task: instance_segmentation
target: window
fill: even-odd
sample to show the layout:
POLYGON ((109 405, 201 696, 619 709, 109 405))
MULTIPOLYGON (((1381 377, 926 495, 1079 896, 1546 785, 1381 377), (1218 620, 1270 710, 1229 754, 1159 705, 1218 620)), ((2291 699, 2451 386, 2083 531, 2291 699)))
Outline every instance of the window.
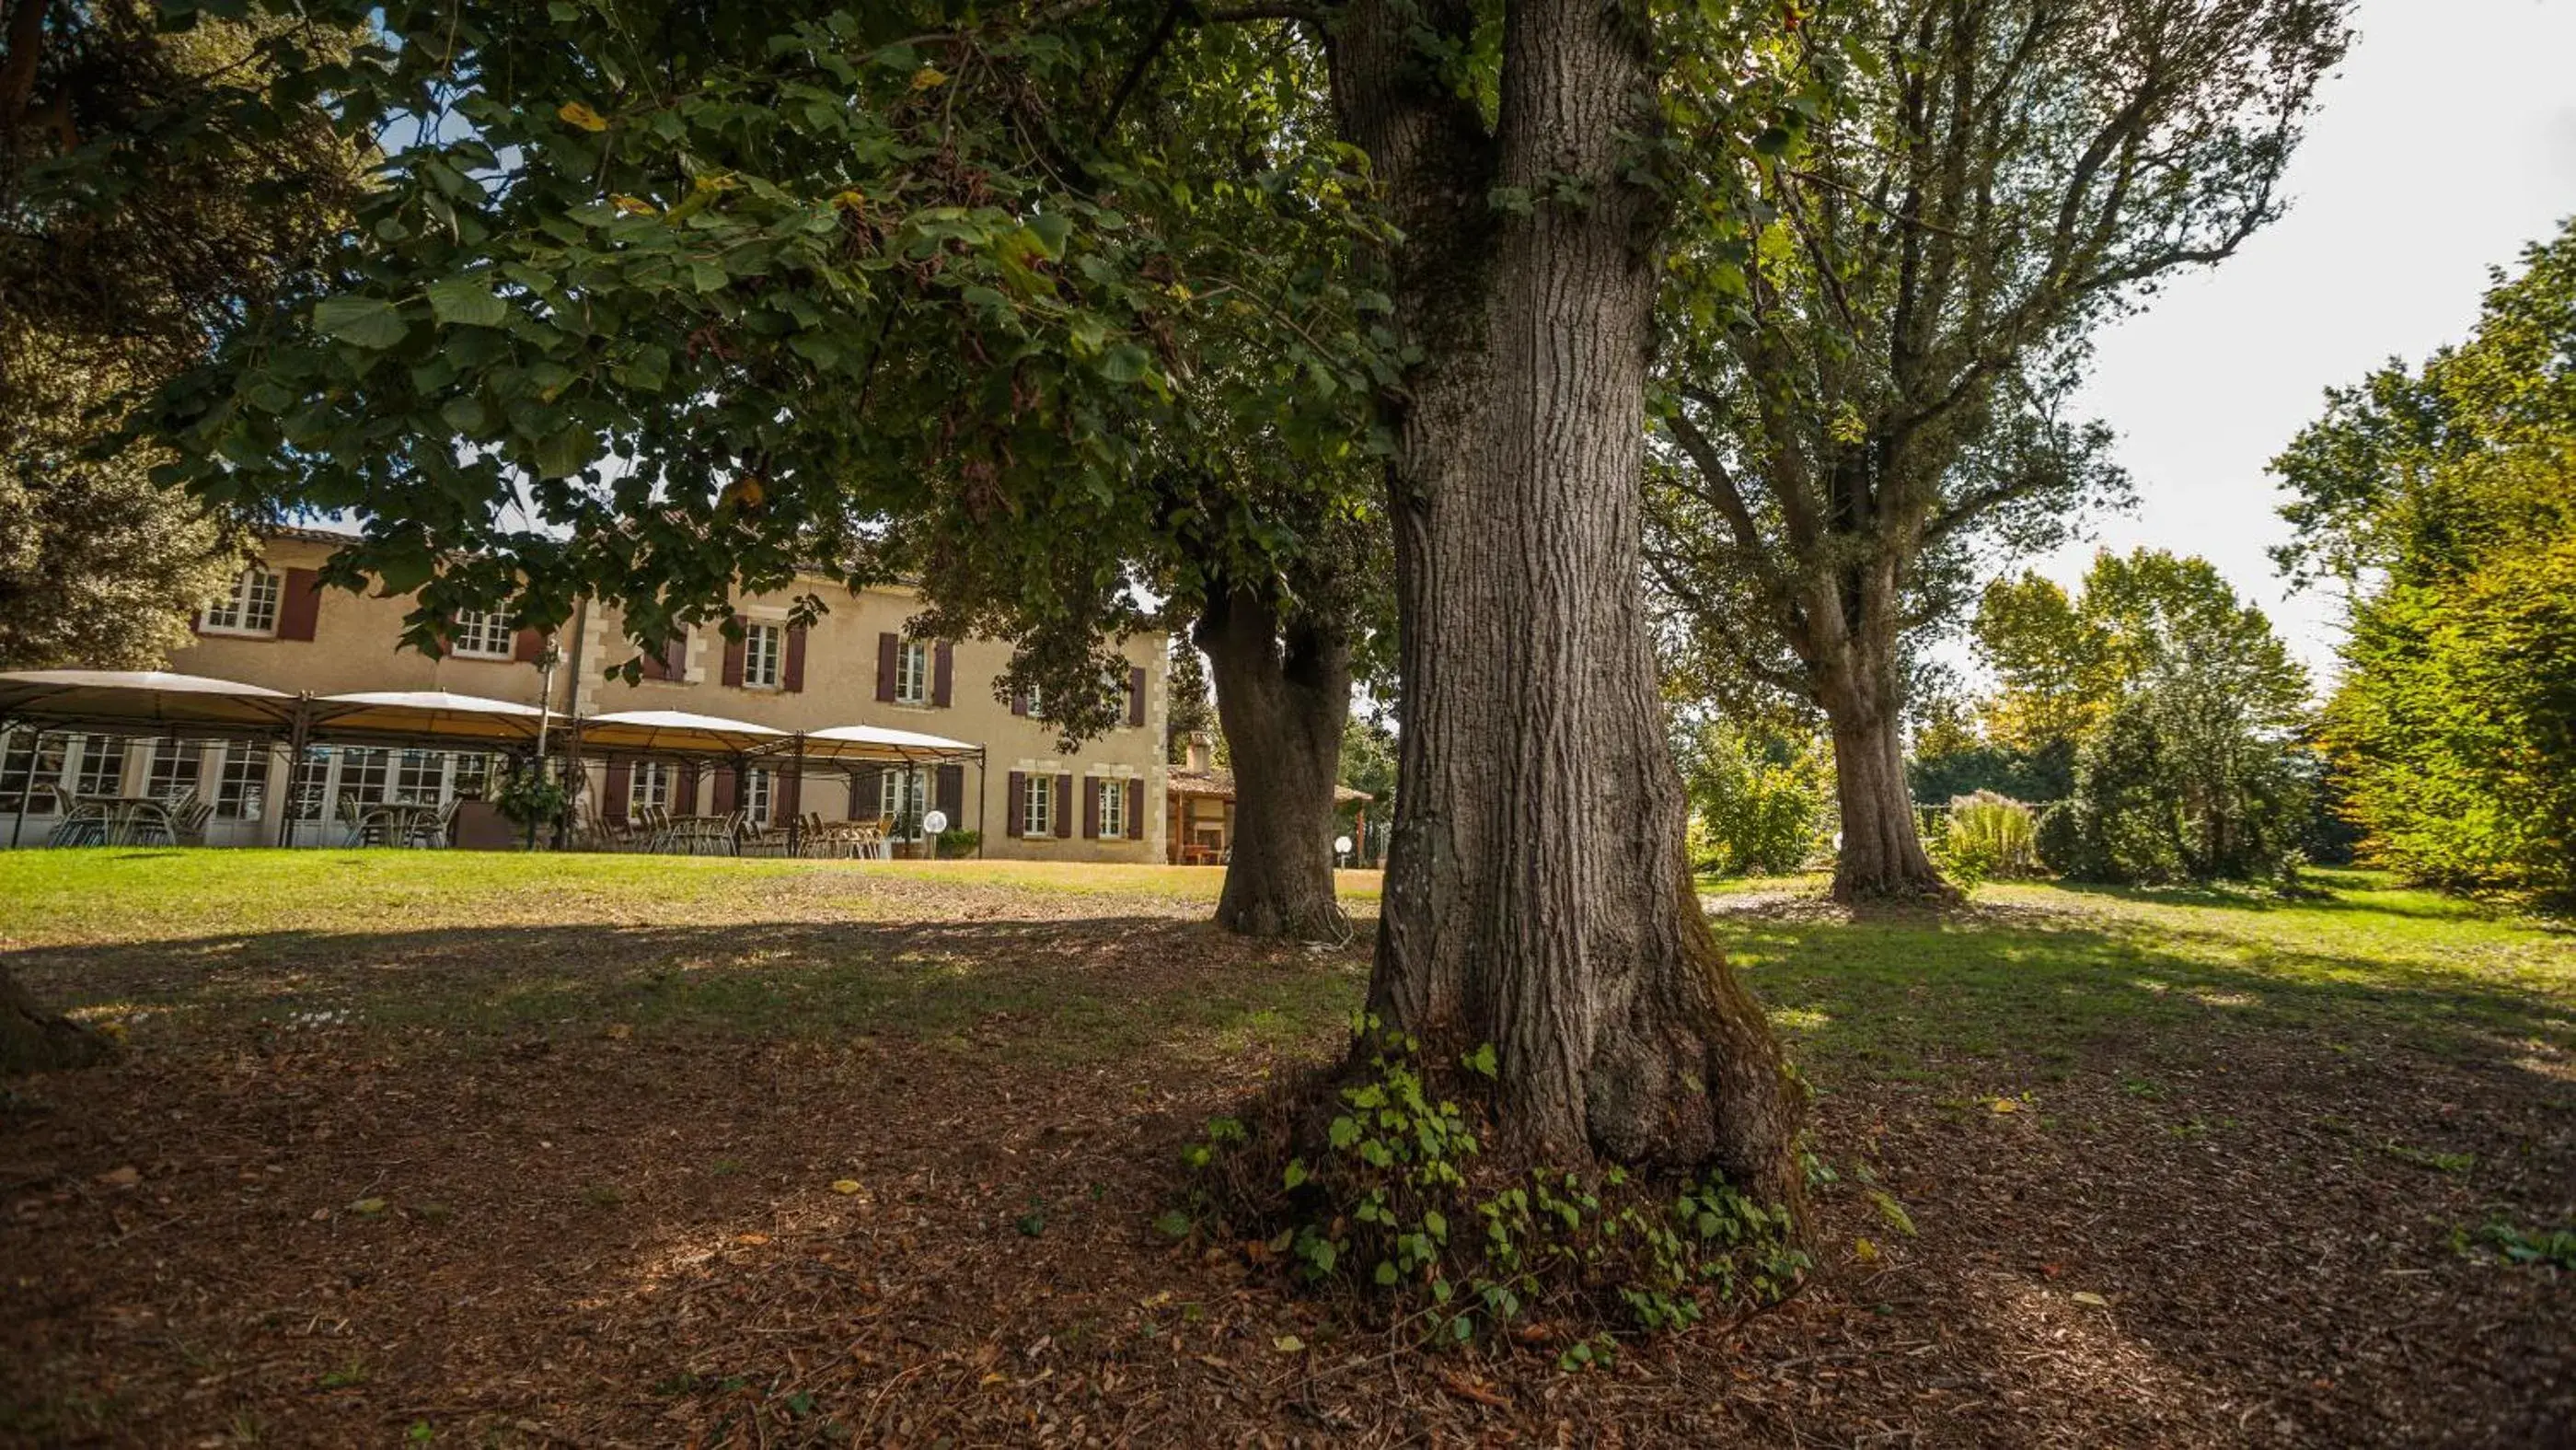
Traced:
POLYGON ((513 633, 504 617, 498 613, 478 610, 459 610, 455 617, 455 625, 449 641, 451 652, 462 657, 493 659, 509 659, 513 653, 513 633))
POLYGON ((72 789, 81 796, 113 796, 121 794, 126 753, 123 741, 116 737, 92 734, 82 740, 72 789))
POLYGON ((447 757, 444 753, 413 749, 401 751, 395 779, 396 798, 411 803, 436 803, 442 795, 447 757))
POLYGON ((224 746, 218 780, 215 810, 218 817, 225 820, 256 821, 262 818, 270 752, 266 747, 236 742, 224 746))
POLYGON ((68 745, 68 738, 58 735, 40 735, 19 728, 0 734, 0 810, 16 810, 23 804, 34 808, 28 793, 33 786, 57 785, 62 780, 68 745))
POLYGON ((207 605, 201 614, 200 628, 206 632, 269 636, 276 634, 282 580, 279 574, 252 567, 238 575, 228 595, 207 605))
POLYGON ((744 660, 742 681, 745 687, 771 689, 779 688, 783 656, 783 629, 777 625, 753 623, 744 627, 744 660))
POLYGON ((1094 788, 1099 792, 1099 837, 1103 839, 1124 839, 1128 833, 1126 810, 1128 792, 1125 781, 1114 778, 1095 779, 1094 788))
POLYGON ((1026 780, 1023 819, 1023 835, 1037 837, 1052 836, 1054 832, 1055 810, 1055 776, 1035 775, 1026 780))
POLYGON ((369 804, 384 803, 390 770, 390 752, 382 749, 342 749, 340 754, 337 797, 369 804))
POLYGON ((670 761, 644 761, 634 764, 630 774, 628 813, 630 819, 647 808, 670 808, 676 768, 670 761))
POLYGON ((199 741, 174 741, 166 739, 155 743, 146 793, 153 798, 165 800, 182 792, 196 790, 201 783, 204 743, 199 741))
POLYGON ((483 754, 462 754, 454 757, 451 782, 453 797, 458 800, 483 800, 489 795, 494 757, 483 754))
POLYGON ((332 762, 332 752, 328 747, 308 746, 297 766, 291 792, 295 820, 313 821, 322 819, 332 762))
POLYGON ((925 705, 930 701, 930 645, 921 641, 903 641, 898 643, 896 653, 895 699, 898 704, 925 705))
POLYGON ((755 824, 768 824, 771 819, 773 775, 769 769, 755 767, 745 772, 742 779, 742 796, 741 805, 749 822, 755 824))
POLYGON ((1034 684, 1025 690, 1026 716, 1030 718, 1042 718, 1044 714, 1042 689, 1034 684))
POLYGON ((899 838, 912 840, 919 835, 921 818, 927 811, 927 772, 917 769, 885 770, 880 777, 880 815, 894 820, 899 838))

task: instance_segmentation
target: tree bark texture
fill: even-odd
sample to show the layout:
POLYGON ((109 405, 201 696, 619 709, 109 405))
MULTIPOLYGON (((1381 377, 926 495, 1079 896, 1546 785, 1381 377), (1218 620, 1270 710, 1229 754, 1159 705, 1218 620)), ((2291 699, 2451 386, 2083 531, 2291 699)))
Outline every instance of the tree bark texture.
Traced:
POLYGON ((1668 751, 1638 580, 1643 401, 1656 280, 1653 200, 1625 177, 1653 123, 1644 8, 1590 0, 1534 0, 1507 8, 1499 124, 1492 131, 1421 59, 1416 23, 1459 37, 1474 23, 1470 4, 1354 3, 1333 36, 1333 86, 1348 136, 1370 154, 1406 240, 1389 259, 1399 325, 1423 358, 1390 406, 1399 442, 1389 481, 1396 542, 1404 710, 1397 809, 1370 1000, 1373 1013, 1439 1052, 1497 1047, 1499 1126, 1520 1150, 1556 1163, 1604 1160, 1689 1171, 1716 1165, 1747 1190, 1791 1206, 1801 1201, 1791 1148, 1801 1104, 1763 1015, 1715 948, 1690 880, 1684 846, 1685 797, 1668 751), (1494 205, 1498 187, 1541 199, 1525 210, 1494 205))
POLYGON ((1240 588, 1212 596, 1193 635, 1209 659, 1221 726, 1226 734, 1236 790, 1233 836, 1216 921, 1225 929, 1248 936, 1346 940, 1351 925, 1336 901, 1331 849, 1341 736, 1352 689, 1349 640, 1327 621, 1282 620, 1269 598, 1240 588))
POLYGON ((1821 600, 1808 616, 1828 620, 1832 628, 1808 628, 1794 635, 1815 684, 1814 699, 1826 714, 1833 741, 1840 832, 1833 888, 1836 900, 1956 900, 1960 894, 1935 867, 1921 841, 1904 764, 1896 569, 1891 561, 1876 569, 1822 570, 1815 589, 1821 600))
POLYGON ((108 1042, 89 1029, 41 1009, 4 965, 0 965, 0 1075, 84 1067, 103 1060, 112 1053, 108 1042))

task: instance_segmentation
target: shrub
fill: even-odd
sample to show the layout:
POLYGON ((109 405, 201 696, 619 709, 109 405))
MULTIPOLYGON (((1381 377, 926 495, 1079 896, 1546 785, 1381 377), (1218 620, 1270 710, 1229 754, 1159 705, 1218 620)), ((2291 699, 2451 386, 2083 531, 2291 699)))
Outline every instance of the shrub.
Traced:
POLYGON ((1992 792, 1981 791, 1953 799, 1948 809, 1946 829, 1940 834, 1938 850, 1945 873, 1972 884, 1989 878, 2035 875, 2039 866, 2036 816, 2029 805, 1992 792))
POLYGON ((1707 875, 1786 874, 1801 869, 1821 848, 1832 802, 1829 761, 1815 743, 1780 735, 1748 733, 1724 722, 1711 722, 1686 742, 1683 762, 1692 805, 1690 848, 1694 871, 1707 875))
POLYGON ((2084 746, 2077 765, 2075 796, 2041 825, 2039 852, 2047 866, 2071 878, 2140 884, 2164 884, 2187 880, 2271 878, 2292 874, 2309 818, 2309 775, 2292 742, 2256 727, 2221 677, 2198 674, 2185 666, 2160 670, 2121 697, 2084 746))
POLYGON ((981 835, 980 830, 952 828, 938 833, 936 839, 937 854, 943 858, 971 856, 980 849, 981 835))

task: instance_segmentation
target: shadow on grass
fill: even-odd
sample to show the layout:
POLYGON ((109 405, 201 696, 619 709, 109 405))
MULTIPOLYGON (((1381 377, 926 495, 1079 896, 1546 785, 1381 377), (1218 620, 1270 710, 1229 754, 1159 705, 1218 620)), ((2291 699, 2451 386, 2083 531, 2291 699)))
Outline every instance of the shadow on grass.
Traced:
POLYGON ((283 931, 115 946, 28 949, 4 959, 46 1002, 66 1011, 127 1020, 138 1041, 207 1046, 348 1027, 466 1045, 512 1041, 537 1033, 664 1029, 757 1038, 823 1038, 885 1033, 937 1042, 999 1046, 1056 1064, 1105 1060, 1189 1037, 1236 1048, 1286 1041, 1339 1022, 1360 999, 1366 974, 1360 958, 1250 945, 1206 925, 1141 915, 1077 920, 902 923, 772 922, 703 927, 609 926, 454 928, 401 932, 283 931))
POLYGON ((2250 1058, 2397 1047, 2545 1078, 2536 1060, 2569 1071, 2576 1052, 2576 963, 2518 968, 2501 949, 2490 963, 2422 943, 2421 952, 2311 949, 2163 921, 2074 926, 1956 921, 1920 912, 1839 922, 1716 917, 1711 924, 1806 1062, 1824 1073, 1923 1079, 1961 1058, 1985 1058, 2062 1074, 2081 1065, 2110 1068, 2158 1057, 2250 1058))

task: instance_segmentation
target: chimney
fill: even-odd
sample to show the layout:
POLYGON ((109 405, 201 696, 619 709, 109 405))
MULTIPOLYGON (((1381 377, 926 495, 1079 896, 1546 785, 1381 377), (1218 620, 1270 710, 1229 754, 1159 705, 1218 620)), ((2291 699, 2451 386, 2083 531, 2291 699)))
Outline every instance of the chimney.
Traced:
POLYGON ((1212 769, 1213 740, 1210 732, 1203 730, 1191 731, 1187 739, 1185 769, 1191 772, 1204 774, 1212 769))

